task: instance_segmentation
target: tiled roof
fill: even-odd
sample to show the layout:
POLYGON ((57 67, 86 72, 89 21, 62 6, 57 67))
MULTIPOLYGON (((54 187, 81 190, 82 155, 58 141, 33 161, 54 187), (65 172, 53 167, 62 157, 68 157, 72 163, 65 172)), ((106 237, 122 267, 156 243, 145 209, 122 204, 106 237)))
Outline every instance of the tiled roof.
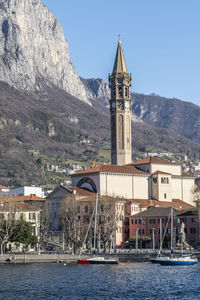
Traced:
POLYGON ((132 218, 136 218, 153 217, 168 217, 170 213, 171 209, 172 208, 166 207, 151 207, 146 210, 132 216, 130 217, 132 218))
POLYGON ((32 196, 5 196, 0 198, 0 202, 18 202, 33 201, 39 202, 40 201, 46 201, 46 199, 44 198, 39 197, 31 195, 32 196))
POLYGON ((91 192, 85 189, 77 187, 72 186, 68 186, 69 189, 73 191, 76 191, 76 194, 74 195, 81 196, 88 196, 95 197, 96 194, 93 192, 91 192))
POLYGON ((11 189, 5 186, 1 185, 0 184, 0 189, 5 189, 9 190, 11 189))
POLYGON ((74 174, 70 175, 73 176, 75 176, 80 174, 80 175, 84 174, 97 173, 115 173, 132 174, 145 175, 149 175, 148 173, 141 170, 139 170, 133 166, 127 166, 129 165, 124 166, 114 165, 107 165, 101 164, 103 165, 96 166, 96 167, 85 170, 79 171, 74 174))
POLYGON ((184 207, 189 207, 187 208, 193 207, 193 206, 179 199, 172 199, 172 202, 162 201, 155 200, 141 199, 129 199, 127 200, 133 203, 138 203, 140 207, 153 207, 157 206, 164 207, 177 207, 175 208, 184 207))
POLYGON ((151 174, 153 175, 158 174, 162 174, 171 175, 173 174, 165 172, 158 170, 153 173, 151 174))
MULTIPOLYGON (((158 207, 150 207, 146 210, 132 216, 130 217, 133 218, 152 217, 168 217, 171 211, 171 207, 178 209, 174 212, 175 216, 177 214, 179 214, 179 216, 184 216, 184 212, 182 215, 177 211, 180 209, 179 205, 177 206, 178 203, 182 203, 181 208, 188 207, 190 211, 190 216, 192 211, 194 215, 195 208, 188 204, 178 199, 173 199, 173 201, 172 203, 168 202, 163 203, 165 202, 156 201, 161 203, 165 205, 161 205, 158 207), (172 205, 169 205, 170 204, 172 205)), ((184 211, 186 211, 185 209, 184 211)), ((186 217, 186 214, 185 215, 186 217)))
POLYGON ((12 202, 0 202, 0 211, 37 211, 40 210, 32 205, 26 203, 12 202))
POLYGON ((147 157, 147 158, 134 162, 130 164, 127 165, 129 166, 133 165, 148 164, 157 164, 172 165, 180 165, 180 163, 177 163, 165 160, 160 158, 152 157, 147 157))
POLYGON ((180 176, 187 177, 196 177, 193 175, 185 173, 181 173, 183 174, 180 176))

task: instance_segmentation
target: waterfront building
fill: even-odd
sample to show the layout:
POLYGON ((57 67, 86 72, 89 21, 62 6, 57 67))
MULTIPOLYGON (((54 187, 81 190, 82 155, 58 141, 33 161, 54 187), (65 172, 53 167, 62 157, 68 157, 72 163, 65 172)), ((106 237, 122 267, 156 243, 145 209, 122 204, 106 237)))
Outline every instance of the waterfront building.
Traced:
MULTIPOLYGON (((91 222, 90 235, 92 241, 93 237, 92 234, 94 225, 94 221, 90 220, 94 220, 94 211, 96 203, 96 199, 97 195, 95 193, 76 187, 68 187, 61 185, 55 188, 51 194, 46 197, 48 213, 50 217, 49 227, 49 231, 52 241, 59 243, 62 243, 62 233, 63 229, 60 220, 62 219, 62 215, 66 210, 71 209, 70 206, 75 208, 74 216, 79 222, 78 227, 82 227, 83 231, 86 232, 90 223, 91 222)), ((124 231, 125 207, 126 203, 124 199, 98 195, 98 217, 97 224, 99 239, 103 244, 103 236, 107 235, 107 239, 112 241, 112 245, 119 245, 123 242, 124 238, 124 231), (108 232, 111 232, 112 238, 108 236, 108 232)))
MULTIPOLYGON (((171 230, 171 207, 151 207, 146 210, 132 216, 130 216, 129 223, 129 235, 130 239, 136 237, 140 238, 149 237, 149 242, 146 246, 150 248, 153 247, 153 237, 154 235, 155 248, 160 248, 160 242, 163 238, 163 236, 165 231, 165 238, 162 247, 165 248, 170 248, 171 230)), ((194 246, 198 244, 199 240, 199 221, 197 211, 193 206, 189 208, 187 204, 181 209, 179 207, 176 203, 173 210, 174 218, 174 236, 176 236, 176 241, 178 240, 178 236, 180 232, 181 224, 184 223, 185 227, 185 232, 187 241, 189 245, 194 246)))
MULTIPOLYGON (((10 215, 16 220, 23 220, 27 222, 31 223, 33 230, 33 235, 39 237, 40 233, 40 209, 37 208, 32 205, 26 203, 18 202, 20 201, 13 202, 6 199, 8 197, 4 197, 0 199, 0 218, 2 219, 6 219, 10 217, 10 215)), ((21 247, 17 248, 16 247, 15 242, 14 244, 10 243, 10 247, 15 250, 16 249, 21 251, 22 249, 21 247)), ((31 248, 31 245, 29 245, 29 250, 35 250, 35 248, 31 248)))

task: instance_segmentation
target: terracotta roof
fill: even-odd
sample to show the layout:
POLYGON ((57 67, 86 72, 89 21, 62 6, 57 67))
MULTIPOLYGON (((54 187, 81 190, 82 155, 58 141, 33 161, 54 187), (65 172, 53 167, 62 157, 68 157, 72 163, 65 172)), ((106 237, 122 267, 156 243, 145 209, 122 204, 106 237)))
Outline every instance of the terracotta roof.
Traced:
MULTIPOLYGON (((146 210, 132 216, 131 217, 131 218, 135 218, 152 217, 168 217, 171 211, 171 207, 173 207, 178 210, 175 210, 174 213, 176 215, 183 216, 185 215, 186 217, 186 214, 180 214, 178 211, 179 207, 173 206, 168 206, 164 207, 164 206, 162 207, 151 207, 146 210)), ((195 210, 191 210, 190 208, 190 215, 191 215, 193 211, 193 215, 195 210)), ((178 200, 182 202, 184 201, 178 200)))
POLYGON ((0 189, 5 189, 9 190, 11 189, 5 186, 1 185, 0 184, 0 189))
POLYGON ((81 188, 72 186, 68 186, 69 189, 73 191, 76 191, 76 194, 74 195, 81 196, 88 196, 95 197, 96 193, 88 191, 88 190, 81 188))
POLYGON ((135 218, 153 217, 168 217, 171 211, 171 208, 169 207, 151 207, 146 210, 132 216, 130 217, 134 219, 135 218))
POLYGON ((153 173, 152 174, 152 175, 157 174, 162 174, 173 175, 170 173, 165 172, 158 170, 153 173))
POLYGON ((183 207, 189 207, 187 208, 193 207, 193 206, 179 199, 172 199, 172 202, 162 201, 155 200, 141 199, 129 199, 127 200, 134 203, 138 203, 140 206, 141 207, 151 207, 155 206, 168 207, 178 207, 176 208, 183 207))
POLYGON ((5 202, 0 202, 0 211, 9 211, 7 210, 16 211, 38 211, 39 209, 29 204, 25 203, 12 202, 6 203, 8 202, 3 203, 5 202))
POLYGON ((152 157, 147 157, 147 158, 134 162, 130 164, 127 165, 129 166, 133 165, 148 164, 163 164, 167 165, 165 164, 170 165, 180 165, 180 163, 177 163, 165 160, 160 158, 152 157))
POLYGON ((18 202, 33 201, 46 201, 46 199, 44 198, 39 197, 31 195, 32 196, 4 196, 0 198, 0 202, 18 202))
POLYGON ((185 173, 181 173, 183 174, 180 176, 187 177, 196 177, 193 175, 185 173))
POLYGON ((71 176, 75 176, 80 174, 100 173, 102 172, 109 173, 115 173, 132 174, 145 175, 149 175, 148 173, 141 170, 139 170, 133 166, 129 166, 127 165, 123 166, 115 165, 107 165, 101 164, 103 165, 96 166, 96 167, 85 170, 79 171, 71 175, 71 176))

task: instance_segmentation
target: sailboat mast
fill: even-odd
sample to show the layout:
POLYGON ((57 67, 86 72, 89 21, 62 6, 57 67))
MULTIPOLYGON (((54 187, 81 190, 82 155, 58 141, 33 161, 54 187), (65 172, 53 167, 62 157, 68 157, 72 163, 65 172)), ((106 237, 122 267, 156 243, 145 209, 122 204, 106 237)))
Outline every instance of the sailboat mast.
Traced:
POLYGON ((173 208, 171 208, 171 250, 173 250, 173 208))
POLYGON ((97 217, 98 203, 98 192, 96 195, 96 204, 95 213, 95 217, 94 232, 94 252, 96 249, 96 235, 97 221, 97 217))

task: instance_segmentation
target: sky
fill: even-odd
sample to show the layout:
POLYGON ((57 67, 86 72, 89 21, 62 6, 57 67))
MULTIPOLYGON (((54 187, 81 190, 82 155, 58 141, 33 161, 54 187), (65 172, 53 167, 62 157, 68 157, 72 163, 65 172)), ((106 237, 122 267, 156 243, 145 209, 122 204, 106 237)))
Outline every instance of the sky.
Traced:
POLYGON ((132 91, 139 93, 149 94, 153 93, 157 95, 184 100, 200 105, 200 0, 103 0, 41 0, 58 19, 62 25, 65 37, 69 45, 69 49, 72 62, 80 76, 86 78, 102 78, 108 82, 108 73, 112 72, 119 34, 121 38, 122 46, 128 70, 132 75, 132 91))

